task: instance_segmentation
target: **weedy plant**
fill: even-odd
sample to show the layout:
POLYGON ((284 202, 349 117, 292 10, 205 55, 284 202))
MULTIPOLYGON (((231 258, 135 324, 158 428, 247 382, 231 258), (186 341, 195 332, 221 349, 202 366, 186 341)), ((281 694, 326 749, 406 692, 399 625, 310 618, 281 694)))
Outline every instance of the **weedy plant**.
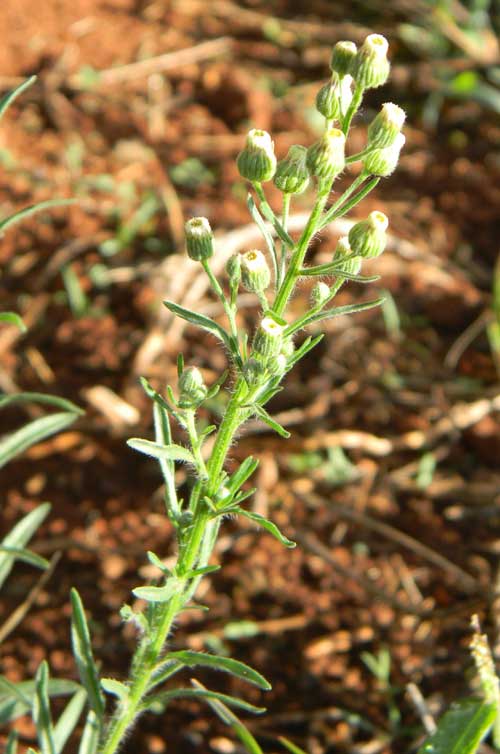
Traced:
MULTIPOLYGON (((207 386, 200 371, 178 359, 178 389, 168 386, 163 396, 144 379, 143 386, 153 404, 155 440, 130 439, 129 446, 158 460, 164 478, 166 513, 177 534, 176 565, 167 569, 160 555, 148 551, 149 562, 158 569, 157 583, 135 587, 133 594, 147 603, 143 610, 125 604, 120 616, 137 627, 138 641, 127 680, 102 678, 94 658, 83 605, 75 589, 72 593, 72 642, 82 686, 73 696, 55 724, 52 720, 49 698, 51 690, 47 663, 42 663, 35 678, 33 699, 27 697, 17 683, 7 688, 12 702, 31 707, 41 754, 60 754, 78 721, 85 696, 88 707, 78 754, 114 754, 122 745, 127 735, 145 711, 160 712, 176 698, 203 699, 233 731, 250 754, 263 754, 260 745, 231 709, 262 713, 244 700, 208 689, 193 679, 190 687, 172 685, 172 678, 186 668, 198 666, 221 670, 265 690, 271 687, 261 674, 236 659, 188 650, 170 651, 169 640, 179 613, 196 606, 196 591, 203 577, 221 567, 209 563, 223 519, 229 516, 245 516, 290 548, 295 546, 272 522, 243 506, 253 491, 247 485, 259 462, 248 456, 234 472, 227 469, 227 454, 242 424, 256 416, 285 439, 290 434, 267 413, 266 404, 276 395, 286 374, 320 342, 322 334, 297 339, 300 332, 332 317, 359 312, 380 305, 381 299, 332 308, 331 302, 345 282, 370 283, 378 278, 359 274, 364 261, 378 257, 386 247, 388 218, 378 210, 353 225, 348 235, 339 240, 328 264, 312 265, 306 257, 315 235, 337 218, 348 214, 383 178, 394 172, 405 137, 401 133, 406 115, 398 106, 387 102, 369 126, 366 149, 346 157, 346 140, 366 90, 383 85, 389 76, 388 45, 385 37, 372 33, 358 50, 352 42, 338 42, 331 55, 331 78, 319 91, 316 105, 326 122, 323 136, 309 148, 293 145, 284 159, 277 160, 269 133, 257 129, 251 130, 237 161, 241 176, 249 182, 254 192, 248 195, 248 208, 262 234, 265 250, 251 249, 232 257, 227 264, 227 287, 216 278, 210 263, 216 247, 208 219, 196 217, 186 223, 186 242, 188 257, 201 264, 226 315, 227 326, 171 302, 164 302, 171 312, 219 340, 228 354, 228 369, 212 386, 207 386), (310 215, 299 238, 293 238, 287 230, 291 200, 311 186, 316 194, 310 215), (254 295, 260 311, 253 332, 243 331, 238 316, 238 294, 241 287, 254 295), (302 280, 314 281, 308 305, 298 317, 290 311, 289 300, 302 280), (353 163, 360 163, 360 172, 343 194, 328 207, 334 181, 353 163), (225 406, 218 425, 205 426, 200 411, 218 392, 225 406), (177 463, 187 464, 192 472, 190 493, 181 500, 174 475, 177 463), (267 202, 264 184, 272 180, 283 196, 282 211, 278 217, 267 202), (175 421, 185 435, 184 445, 172 442, 171 421, 175 421), (114 711, 107 713, 104 692, 115 697, 114 711)), ((480 700, 481 721, 463 723, 478 734, 467 749, 457 720, 452 733, 462 747, 452 751, 471 754, 492 723, 498 684, 490 679, 489 703, 480 700)), ((424 751, 448 754, 453 750, 432 741, 424 751)), ((16 754, 16 740, 10 737, 7 754, 16 754)), ((301 752, 292 742, 281 741, 291 752, 301 752)))

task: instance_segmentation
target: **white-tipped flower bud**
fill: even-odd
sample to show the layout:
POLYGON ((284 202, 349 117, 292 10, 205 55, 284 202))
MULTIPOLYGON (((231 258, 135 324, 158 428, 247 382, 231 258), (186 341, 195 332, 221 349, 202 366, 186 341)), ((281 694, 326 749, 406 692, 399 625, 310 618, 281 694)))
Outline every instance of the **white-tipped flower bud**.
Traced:
POLYGON ((188 255, 193 261, 202 261, 210 258, 213 254, 213 234, 208 220, 204 217, 196 217, 189 220, 185 225, 186 246, 188 255))
POLYGON ((280 353, 283 339, 283 332, 284 328, 270 316, 266 316, 262 320, 255 334, 252 345, 252 355, 266 365, 280 353))
POLYGON ((286 158, 278 162, 275 174, 273 180, 277 188, 284 193, 289 194, 300 194, 307 188, 310 178, 309 172, 306 163, 307 149, 300 145, 292 145, 289 149, 286 158))
POLYGON ((318 281, 312 288, 309 301, 312 308, 322 307, 326 303, 330 296, 330 288, 327 284, 322 281, 318 281))
POLYGON ((207 391, 201 372, 195 367, 185 368, 179 378, 179 399, 178 404, 180 408, 191 408, 197 406, 206 397, 207 391))
POLYGON ((372 211, 369 215, 367 219, 357 223, 351 228, 348 238, 352 251, 365 258, 372 258, 377 257, 384 251, 387 239, 386 232, 388 225, 388 219, 386 215, 379 211, 372 211))
POLYGON ((314 144, 308 149, 307 156, 307 165, 312 175, 318 178, 331 180, 337 176, 343 169, 345 165, 345 135, 338 129, 333 128, 327 131, 319 141, 314 144))
POLYGON ((392 145, 400 133, 405 121, 406 115, 403 109, 392 103, 385 103, 378 114, 370 124, 368 128, 368 143, 369 147, 382 149, 392 145))
POLYGON ((280 352, 275 358, 270 361, 267 367, 269 373, 275 376, 282 375, 285 373, 287 366, 287 359, 285 355, 280 352))
POLYGON ((239 285, 241 277, 241 255, 237 254, 233 254, 229 259, 226 264, 226 271, 231 285, 239 285))
POLYGON ((370 153, 363 159, 362 163, 365 171, 375 176, 386 177, 392 174, 397 166, 401 150, 405 143, 405 136, 400 133, 392 145, 383 149, 377 149, 370 153))
POLYGON ((320 114, 324 116, 327 120, 332 120, 339 117, 340 111, 339 88, 340 81, 337 74, 332 74, 331 80, 321 87, 316 97, 316 108, 320 114))
POLYGON ((355 80, 357 85, 364 89, 379 87, 385 83, 389 75, 390 64, 387 57, 388 45, 386 38, 378 34, 371 34, 366 39, 354 58, 350 72, 355 80))
POLYGON ((281 352, 287 359, 291 357, 293 355, 295 351, 295 347, 293 342, 290 338, 282 342, 281 352))
POLYGON ((243 376, 249 387, 257 386, 261 380, 266 371, 266 367, 261 361, 256 358, 249 358, 243 366, 243 376))
MULTIPOLYGON (((345 258, 350 256, 354 253, 350 245, 348 236, 343 236, 338 240, 333 257, 333 261, 338 262, 345 258)), ((353 257, 345 261, 339 269, 339 277, 342 271, 350 274, 358 274, 361 268, 362 261, 361 257, 353 257)))
POLYGON ((335 44, 332 52, 330 64, 330 69, 341 77, 342 77, 349 73, 354 59, 357 52, 357 47, 352 41, 340 41, 335 44))
POLYGON ((252 249, 240 255, 241 263, 241 277, 243 286, 250 292, 257 293, 261 293, 268 288, 271 278, 270 270, 265 257, 263 253, 257 249, 252 249))
POLYGON ((352 88, 353 80, 352 75, 347 74, 340 80, 340 85, 339 98, 341 111, 344 115, 346 113, 352 100, 353 96, 353 92, 352 88))
POLYGON ((252 129, 247 136, 245 147, 240 153, 237 158, 237 165, 241 176, 252 182, 264 182, 268 181, 273 177, 276 167, 276 157, 274 153, 274 146, 270 134, 263 130, 256 129, 252 129))

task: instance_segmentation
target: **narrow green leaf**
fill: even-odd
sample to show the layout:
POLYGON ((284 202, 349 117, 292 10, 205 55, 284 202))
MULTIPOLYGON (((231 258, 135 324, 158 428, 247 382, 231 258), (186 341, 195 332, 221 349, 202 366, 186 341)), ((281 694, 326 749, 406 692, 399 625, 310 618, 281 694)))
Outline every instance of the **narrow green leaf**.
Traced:
POLYGON ((259 461, 251 456, 248 456, 241 464, 237 470, 227 481, 225 485, 229 492, 232 494, 236 493, 243 484, 251 477, 258 467, 259 461))
POLYGON ((28 709, 31 705, 32 700, 24 693, 19 683, 15 683, 3 676, 0 676, 0 700, 2 700, 9 697, 18 701, 25 705, 28 709))
MULTIPOLYGON (((225 705, 221 701, 207 698, 207 703, 218 717, 227 725, 231 727, 236 735, 240 740, 249 754, 263 754, 262 750, 256 740, 247 728, 233 712, 225 705)), ((204 689, 205 687, 193 678, 191 682, 195 688, 204 689)))
POLYGON ((6 553, 13 556, 15 560, 20 560, 40 569, 45 570, 49 567, 49 562, 44 558, 26 549, 7 546, 0 544, 0 553, 6 553))
POLYGON ((379 306, 383 303, 384 299, 385 298, 381 297, 375 300, 363 303, 347 305, 326 310, 303 320, 298 324, 293 322, 286 330, 285 335, 289 336, 293 334, 297 331, 306 327, 314 323, 338 316, 357 313, 379 306))
POLYGON ((339 262, 334 262, 326 264, 310 267, 300 268, 299 275, 304 277, 321 276, 327 276, 329 275, 365 284, 376 282, 380 279, 380 275, 366 276, 356 274, 352 274, 342 270, 339 262))
MULTIPOLYGON (((6 724, 27 713, 31 710, 36 691, 36 686, 35 681, 23 681, 15 684, 17 692, 13 693, 11 689, 6 688, 5 683, 6 679, 0 676, 0 725, 6 724)), ((58 696, 66 696, 74 693, 82 687, 73 681, 54 679, 50 679, 48 683, 48 689, 49 697, 58 696)))
POLYGON ((138 587, 132 590, 133 594, 137 597, 145 600, 149 602, 165 602, 169 601, 182 585, 182 581, 174 577, 170 577, 165 585, 160 587, 150 586, 138 587))
POLYGON ((322 333, 313 338, 308 337, 302 344, 293 354, 289 360, 288 364, 289 370, 304 357, 308 353, 318 345, 324 337, 324 333, 322 333))
POLYGON ((193 455, 187 448, 174 444, 167 446, 162 445, 158 443, 138 438, 132 438, 127 441, 128 446, 138 451, 159 460, 174 461, 178 461, 190 463, 195 466, 197 464, 193 455))
POLYGON ((147 557, 150 563, 154 566, 158 568, 163 573, 167 575, 171 575, 171 571, 167 568, 159 557, 152 551, 147 551, 147 557))
POLYGON ((121 682, 114 679, 108 678, 101 678, 100 682, 102 687, 106 693, 116 696, 121 702, 125 702, 127 699, 129 694, 129 690, 127 686, 121 682))
MULTIPOLYGON (((165 484, 165 496, 167 511, 173 518, 177 518, 180 514, 180 508, 178 500, 175 479, 175 465, 172 460, 158 459, 160 467, 165 484)), ((155 401, 153 405, 153 413, 155 433, 155 441, 162 446, 168 446, 172 445, 172 438, 168 410, 164 407, 155 401)))
POLYGON ((247 205, 250 213, 254 221, 257 225, 263 236, 269 251, 273 265, 274 280, 277 281, 278 277, 278 262, 276 248, 272 237, 254 202, 252 195, 249 193, 247 196, 247 205))
POLYGON ((180 698, 196 698, 204 700, 211 699, 215 699, 233 707, 239 708, 249 713, 258 714, 265 712, 265 708, 260 708, 235 697, 224 694, 203 689, 178 688, 148 697, 144 701, 142 708, 146 709, 152 706, 161 705, 166 705, 172 700, 180 698))
POLYGON ((294 247, 295 243, 276 217, 270 206, 267 202, 260 202, 260 209, 265 218, 273 225, 274 229, 281 240, 291 249, 294 247))
POLYGON ((219 565, 209 565, 203 567, 197 568, 190 571, 186 574, 186 578, 196 578, 199 576, 203 576, 220 570, 221 566, 219 565))
POLYGON ((18 735, 16 731, 11 731, 7 741, 5 754, 17 754, 17 749, 18 735))
POLYGON ((333 208, 326 213, 321 222, 319 229, 320 230, 337 218, 345 215, 359 203, 373 190, 380 181, 380 177, 374 177, 356 194, 345 202, 344 204, 337 208, 333 208))
POLYGON ((288 539, 283 535, 275 524, 259 514, 246 510, 238 506, 230 509, 230 512, 234 512, 247 518, 256 523, 263 528, 270 534, 281 542, 286 547, 290 549, 296 547, 296 543, 288 539))
POLYGON ((279 737, 280 743, 292 754, 308 754, 304 750, 300 748, 284 737, 279 737))
POLYGON ((229 674, 246 681, 264 690, 270 690, 271 686, 265 678, 259 673, 242 662, 226 657, 187 650, 168 653, 167 658, 177 660, 187 667, 194 667, 199 666, 212 668, 229 674))
POLYGON ((0 322, 17 326, 23 333, 27 331, 26 325, 24 323, 21 317, 17 313, 13 312, 0 312, 0 322))
POLYGON ((279 435, 287 440, 291 436, 289 432, 283 427, 268 413, 264 407, 257 404, 254 404, 252 407, 259 418, 279 435))
POLYGON ((73 423, 77 419, 77 414, 73 412, 59 412, 35 420, 29 423, 20 429, 5 437, 0 442, 0 469, 12 459, 33 445, 54 434, 65 429, 73 423))
POLYGON ((0 100, 0 119, 1 119, 9 107, 19 95, 32 85, 33 85, 37 78, 36 76, 32 76, 26 80, 19 85, 13 90, 11 91, 0 100))
POLYGON ((69 411, 82 416, 85 412, 74 403, 61 397, 47 394, 32 392, 24 392, 0 396, 0 409, 12 404, 32 402, 56 406, 64 411, 69 411))
POLYGON ((231 341, 227 332, 218 324, 206 316, 193 312, 170 301, 164 301, 165 306, 174 314, 188 322, 194 326, 199 327, 210 333, 223 342, 230 352, 231 350, 231 341))
POLYGON ((42 754, 57 754, 54 738, 54 733, 50 709, 48 690, 49 671, 47 662, 43 661, 39 667, 35 678, 36 690, 33 704, 32 715, 37 731, 38 742, 41 748, 42 754))
MULTIPOLYGON (((48 514, 51 507, 49 503, 43 503, 37 507, 21 519, 4 538, 1 543, 2 547, 6 547, 23 548, 31 538, 48 514)), ((15 561, 15 557, 5 552, 0 552, 0 588, 10 572, 15 561)))
POLYGON ((87 693, 85 689, 79 689, 70 700, 61 714, 54 728, 53 734, 56 754, 61 754, 67 741, 74 730, 77 724, 87 700, 87 693))
POLYGON ((480 743, 486 735, 494 722, 497 714, 497 703, 473 699, 466 699, 452 705, 439 721, 437 729, 419 749, 418 754, 475 754, 480 743))
POLYGON ((97 754, 97 752, 100 736, 100 725, 98 719, 93 710, 89 710, 84 729, 81 736, 78 754, 97 754))
POLYGON ((42 202, 26 207, 1 221, 0 222, 0 234, 4 233, 11 226, 20 222, 30 216, 43 210, 55 207, 66 206, 75 202, 75 199, 55 199, 42 202))
POLYGON ((88 695, 90 709, 94 711, 98 719, 102 720, 104 713, 104 702, 100 687, 98 671, 94 660, 90 635, 82 601, 77 590, 73 588, 70 595, 72 609, 71 636, 73 651, 81 681, 88 695))

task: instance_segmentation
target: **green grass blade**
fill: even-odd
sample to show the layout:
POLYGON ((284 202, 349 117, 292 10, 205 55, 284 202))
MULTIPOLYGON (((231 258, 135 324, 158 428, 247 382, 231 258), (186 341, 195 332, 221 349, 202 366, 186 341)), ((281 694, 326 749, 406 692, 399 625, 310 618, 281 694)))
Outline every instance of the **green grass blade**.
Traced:
POLYGON ((27 329, 21 317, 17 313, 13 312, 0 312, 0 323, 11 324, 17 326, 23 333, 27 331, 27 329))
POLYGON ((17 754, 17 748, 18 736, 16 732, 12 731, 9 735, 6 746, 5 754, 17 754))
POLYGON ((73 651, 81 681, 88 695, 89 704, 99 720, 102 720, 104 713, 104 701, 100 686, 98 671, 94 660, 89 630, 82 602, 76 589, 71 589, 72 616, 71 627, 71 636, 73 651))
POLYGON ((487 702, 483 700, 467 699, 454 704, 443 716, 440 720, 436 731, 419 749, 418 754, 475 754, 481 742, 488 732, 494 722, 497 712, 497 706, 495 702, 487 702))
MULTIPOLYGON (((5 537, 1 543, 3 548, 16 548, 23 549, 49 513, 51 506, 47 503, 43 503, 37 507, 21 519, 5 537)), ((8 552, 4 552, 0 551, 0 588, 10 572, 15 561, 16 557, 8 552)))
POLYGON ((79 745, 78 754, 97 754, 97 749, 100 737, 100 724, 93 710, 90 710, 88 714, 79 745))
POLYGON ((280 737, 279 740, 282 745, 292 754, 308 754, 304 750, 300 748, 284 737, 280 737))
POLYGON ((35 214, 47 209, 55 207, 66 206, 75 202, 75 199, 54 199, 38 203, 24 208, 6 218, 0 222, 0 234, 4 233, 10 227, 35 214))
POLYGON ((33 704, 32 715, 37 731, 38 742, 41 748, 42 754, 58 754, 55 745, 53 728, 49 701, 48 686, 49 674, 47 661, 43 661, 39 667, 35 678, 36 690, 33 704))
POLYGON ((1 119, 9 107, 19 95, 23 93, 26 89, 33 85, 37 78, 36 76, 31 76, 30 78, 23 82, 17 87, 6 95, 0 100, 0 119, 1 119))
POLYGON ((77 416, 74 412, 59 412, 35 420, 29 423, 20 429, 5 437, 0 442, 0 469, 7 464, 7 463, 33 445, 54 434, 65 429, 69 426, 76 420, 77 416))
POLYGON ((61 714, 54 728, 53 736, 56 752, 56 754, 61 754, 70 736, 74 730, 77 724, 87 700, 87 694, 85 689, 79 689, 70 700, 61 714))
POLYGON ((38 568, 45 570, 49 567, 49 562, 44 558, 26 549, 7 546, 0 544, 0 555, 3 553, 13 556, 15 560, 19 560, 38 568))
POLYGON ((68 412, 73 412, 78 415, 83 415, 85 412, 74 403, 61 397, 48 394, 33 392, 24 392, 0 396, 0 409, 12 404, 26 403, 31 402, 54 406, 68 412))

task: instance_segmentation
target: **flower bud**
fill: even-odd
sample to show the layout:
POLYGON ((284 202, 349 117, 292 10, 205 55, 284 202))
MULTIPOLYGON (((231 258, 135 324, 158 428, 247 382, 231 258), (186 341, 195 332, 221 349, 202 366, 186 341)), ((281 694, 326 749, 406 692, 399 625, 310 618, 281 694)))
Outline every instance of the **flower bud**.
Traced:
POLYGON ((243 366, 243 376, 249 387, 257 386, 261 380, 266 371, 264 364, 256 358, 249 358, 243 366))
POLYGON ((262 320, 255 334, 252 345, 252 353, 254 357, 266 364, 277 357, 281 350, 284 328, 270 316, 266 316, 262 320))
POLYGON ((241 176, 252 182, 264 182, 269 180, 273 177, 276 167, 276 158, 274 152, 273 144, 270 134, 263 130, 253 129, 247 135, 245 147, 239 154, 237 158, 237 165, 241 176))
POLYGON ((268 370, 270 374, 274 376, 283 375, 286 370, 287 366, 287 359, 285 355, 280 353, 273 359, 272 359, 268 365, 268 370))
POLYGON ((307 156, 307 165, 312 175, 319 178, 332 180, 342 171, 345 165, 345 137, 341 130, 333 128, 327 131, 319 141, 314 144, 308 149, 307 156))
POLYGON ((406 115, 403 109, 392 103, 385 103, 381 110, 370 124, 368 128, 368 145, 369 147, 382 149, 392 145, 400 133, 405 121, 406 115))
POLYGON ((339 91, 340 109, 343 114, 346 113, 352 100, 353 96, 352 86, 353 80, 352 75, 347 74, 340 80, 339 91))
POLYGON ((195 367, 187 367, 181 374, 178 382, 180 394, 178 404, 180 408, 190 408, 194 407, 203 401, 207 393, 207 389, 200 371, 195 367))
POLYGON ((307 188, 310 178, 306 163, 307 149, 299 145, 292 145, 289 149, 286 158, 278 162, 275 174, 273 180, 276 187, 285 194, 300 194, 307 188))
POLYGON ((350 73, 350 69, 357 52, 357 47, 352 41, 340 41, 335 44, 332 52, 330 64, 330 69, 341 77, 345 76, 346 74, 350 73))
POLYGON ((316 97, 316 110, 328 120, 338 118, 340 112, 339 89, 339 78, 336 74, 332 74, 332 79, 323 86, 319 91, 316 97))
POLYGON ((231 285, 239 285, 241 277, 241 256, 238 254, 233 254, 229 259, 226 264, 226 271, 231 285))
MULTIPOLYGON (((349 238, 345 236, 338 239, 337 246, 336 246, 333 257, 333 262, 339 262, 345 257, 352 255, 353 251, 349 243, 349 238)), ((360 257, 353 257, 347 260, 339 269, 338 275, 340 276, 341 272, 345 272, 349 274, 358 274, 361 268, 362 261, 360 257)))
POLYGON ((295 347, 292 339, 290 338, 289 338, 282 343, 281 350, 281 354, 283 354, 287 359, 291 357, 294 353, 295 351, 295 347))
POLYGON ((312 288, 309 300, 311 308, 317 308, 322 307, 326 303, 330 296, 330 288, 327 284, 322 281, 318 281, 312 288))
POLYGON ((393 173, 398 163, 400 152, 405 142, 405 137, 402 133, 398 134, 394 143, 390 146, 383 149, 377 149, 371 152, 364 158, 362 162, 364 170, 372 175, 386 177, 393 173))
POLYGON ((388 78, 390 65, 387 58, 388 42, 382 35, 374 34, 370 34, 366 39, 354 58, 350 72, 356 82, 362 89, 375 88, 384 84, 388 78))
POLYGON ((240 255, 241 263, 241 273, 242 283, 246 290, 255 293, 260 293, 266 290, 269 285, 271 277, 270 271, 265 256, 260 250, 255 249, 246 252, 240 255))
POLYGON ((186 222, 185 227, 186 245, 188 256, 195 261, 202 261, 210 258, 213 254, 213 234, 209 223, 207 219, 203 217, 195 217, 186 222))
POLYGON ((369 215, 367 219, 357 223, 351 228, 348 238, 352 251, 365 258, 371 258, 378 257, 384 250, 387 241, 386 232, 388 225, 388 219, 386 215, 379 211, 372 211, 369 215))

